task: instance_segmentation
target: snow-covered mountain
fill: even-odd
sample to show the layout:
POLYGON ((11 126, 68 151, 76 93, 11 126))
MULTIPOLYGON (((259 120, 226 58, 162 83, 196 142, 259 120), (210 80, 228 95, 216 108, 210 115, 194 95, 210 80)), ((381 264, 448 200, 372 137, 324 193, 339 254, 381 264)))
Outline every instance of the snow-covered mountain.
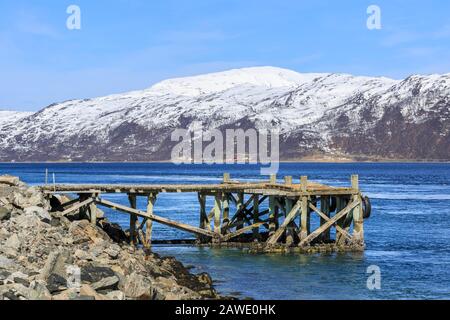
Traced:
POLYGON ((145 90, 91 99, 68 101, 51 105, 34 114, 23 113, 0 112, 0 161, 34 161, 55 160, 92 161, 125 161, 168 160, 173 143, 170 139, 170 133, 176 128, 187 128, 195 121, 203 121, 205 128, 278 128, 281 134, 280 148, 282 159, 297 159, 311 156, 342 157, 361 159, 389 158, 402 159, 450 159, 450 75, 411 76, 402 81, 385 78, 361 77, 344 74, 311 73, 303 74, 284 69, 269 67, 255 67, 163 81, 145 90))

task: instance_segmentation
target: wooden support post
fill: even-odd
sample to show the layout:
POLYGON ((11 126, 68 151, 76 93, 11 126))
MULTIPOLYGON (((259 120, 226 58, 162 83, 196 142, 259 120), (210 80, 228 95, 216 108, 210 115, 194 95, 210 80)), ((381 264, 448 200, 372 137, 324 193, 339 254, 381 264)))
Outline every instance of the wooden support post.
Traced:
MULTIPOLYGON (((136 229, 136 225, 138 221, 137 215, 130 213, 130 243, 135 245, 137 244, 136 229)), ((128 194, 128 196, 131 208, 136 209, 137 207, 136 195, 134 194, 128 194)))
POLYGON ((276 184, 276 180, 277 180, 276 174, 271 174, 270 177, 270 181, 268 181, 272 184, 276 184))
POLYGON ((269 238, 272 234, 273 235, 277 228, 278 220, 278 208, 276 205, 275 196, 269 196, 269 238))
MULTIPOLYGON (((209 222, 209 220, 206 211, 206 195, 201 193, 198 193, 198 198, 200 206, 200 220, 199 227, 206 230, 207 229, 207 225, 209 222)), ((201 241, 205 240, 203 239, 205 238, 201 235, 198 235, 198 239, 201 241)))
POLYGON ((292 185, 292 176, 285 176, 284 179, 286 185, 292 185))
MULTIPOLYGON (((320 207, 321 211, 325 216, 329 218, 330 216, 330 197, 328 196, 321 196, 320 199, 320 207)), ((330 229, 328 229, 321 235, 321 240, 325 242, 329 242, 330 238, 330 229)), ((322 216, 320 219, 320 226, 324 225, 327 221, 322 216)))
MULTIPOLYGON (((257 195, 255 195, 253 203, 253 224, 255 224, 259 222, 259 196, 257 195)), ((259 227, 260 226, 253 228, 253 236, 254 240, 260 240, 259 227)))
MULTIPOLYGON (((97 223, 97 208, 95 202, 91 202, 91 204, 89 206, 89 212, 90 220, 91 224, 95 226, 97 223)), ((95 194, 91 194, 92 198, 95 198, 96 196, 95 194)))
POLYGON ((214 208, 214 231, 216 234, 220 234, 221 232, 221 221, 222 201, 223 196, 222 193, 216 193, 215 197, 214 208))
MULTIPOLYGON (((345 201, 343 197, 342 196, 338 196, 337 198, 336 196, 336 213, 340 212, 345 206, 345 201)), ((338 231, 340 230, 336 230, 335 243, 338 244, 339 244, 342 234, 338 231)), ((344 227, 343 225, 344 219, 341 219, 337 221, 337 225, 342 228, 344 227)))
MULTIPOLYGON (((147 218, 146 225, 145 244, 146 248, 150 248, 151 247, 153 223, 153 220, 147 218)), ((147 212, 150 216, 154 214, 154 207, 156 200, 156 194, 152 193, 148 194, 147 212)))
POLYGON ((363 218, 362 205, 362 201, 361 196, 359 193, 359 179, 358 175, 352 175, 351 181, 352 185, 352 189, 358 192, 358 194, 353 195, 353 201, 358 201, 359 203, 353 210, 353 242, 359 245, 363 245, 364 241, 363 218))
POLYGON ((229 216, 230 212, 229 199, 229 194, 225 193, 224 195, 223 202, 223 211, 222 232, 224 234, 228 233, 229 230, 227 230, 228 227, 230 222, 230 218, 229 216))
MULTIPOLYGON (((307 237, 310 231, 309 206, 308 208, 308 197, 307 195, 303 195, 301 199, 301 209, 300 228, 300 232, 299 236, 300 240, 301 241, 307 237)), ((307 177, 302 175, 301 180, 301 188, 302 192, 306 192, 307 190, 307 177)))
MULTIPOLYGON (((286 244, 287 246, 291 246, 294 242, 294 230, 292 222, 290 222, 287 227, 286 230, 286 244)), ((285 208, 285 212, 287 213, 291 212, 293 205, 293 200, 288 198, 285 198, 285 204, 286 202, 285 208)))
POLYGON ((79 212, 79 219, 83 219, 87 217, 88 216, 87 212, 88 212, 87 206, 91 203, 87 194, 79 194, 79 200, 80 198, 78 205, 76 205, 72 207, 65 210, 60 216, 64 216, 77 210, 78 208, 79 212))
MULTIPOLYGON (((350 211, 347 215, 340 219, 341 221, 343 230, 347 232, 347 233, 350 232, 351 225, 353 220, 353 211, 350 211)), ((340 235, 338 245, 343 245, 345 242, 346 238, 340 235)), ((352 196, 349 200, 344 202, 345 204, 345 208, 348 203, 353 202, 353 198, 352 196)))
MULTIPOLYGON (((239 191, 236 206, 237 213, 243 210, 244 202, 244 193, 240 192, 239 191)), ((238 224, 236 228, 236 230, 242 229, 243 227, 243 221, 242 214, 239 214, 236 219, 238 224)))

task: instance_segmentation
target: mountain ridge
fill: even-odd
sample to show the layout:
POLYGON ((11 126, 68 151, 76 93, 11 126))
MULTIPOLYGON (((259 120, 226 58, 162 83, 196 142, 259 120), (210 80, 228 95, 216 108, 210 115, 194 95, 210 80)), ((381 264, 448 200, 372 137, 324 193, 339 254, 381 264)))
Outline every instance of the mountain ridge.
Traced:
POLYGON ((190 77, 163 80, 147 89, 89 99, 73 100, 52 104, 35 113, 0 115, 0 161, 146 161, 169 160, 171 147, 175 144, 170 139, 170 133, 176 128, 187 128, 195 121, 202 121, 206 128, 240 128, 244 129, 274 127, 280 131, 281 160, 298 159, 321 155, 325 157, 367 159, 387 159, 450 160, 449 116, 450 96, 450 74, 414 75, 402 80, 396 80, 383 77, 369 77, 338 73, 317 73, 301 74, 291 70, 272 67, 252 67, 190 77))

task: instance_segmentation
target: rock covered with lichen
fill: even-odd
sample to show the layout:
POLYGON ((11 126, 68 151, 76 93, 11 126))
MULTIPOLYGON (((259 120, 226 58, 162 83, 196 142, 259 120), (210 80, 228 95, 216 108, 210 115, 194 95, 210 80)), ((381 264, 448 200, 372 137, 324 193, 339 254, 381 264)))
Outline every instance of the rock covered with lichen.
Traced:
POLYGON ((99 217, 97 225, 93 225, 87 220, 77 216, 65 217, 52 210, 50 203, 38 189, 30 187, 15 178, 2 176, 0 180, 0 300, 72 300, 81 299, 104 300, 149 299, 167 300, 172 299, 210 299, 219 298, 213 287, 211 278, 206 273, 194 275, 174 258, 161 256, 129 244, 125 233, 116 225, 111 223, 104 217, 99 217))

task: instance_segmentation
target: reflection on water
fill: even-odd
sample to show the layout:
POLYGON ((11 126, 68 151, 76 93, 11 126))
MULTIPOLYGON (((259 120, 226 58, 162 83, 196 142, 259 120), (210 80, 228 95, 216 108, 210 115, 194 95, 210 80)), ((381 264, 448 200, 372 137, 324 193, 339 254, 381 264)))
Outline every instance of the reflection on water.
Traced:
MULTIPOLYGON (((276 255, 249 254, 237 249, 215 249, 186 246, 157 246, 153 249, 160 254, 174 256, 186 264, 195 266, 195 272, 209 272, 216 281, 216 287, 224 294, 240 292, 243 297, 266 299, 435 299, 450 298, 450 186, 450 164, 393 164, 389 163, 339 164, 282 163, 279 176, 290 175, 298 182, 300 175, 307 175, 312 180, 339 186, 349 185, 350 174, 360 174, 360 188, 372 198, 373 216, 365 223, 366 251, 361 253, 298 255, 300 254, 276 255), (381 291, 371 291, 366 288, 367 268, 370 264, 381 267, 381 291)), ((0 164, 0 174, 6 173, 17 175, 30 184, 41 184, 44 180, 44 172, 47 167, 50 173, 55 172, 58 183, 119 183, 123 184, 168 183, 212 183, 220 181, 223 172, 230 172, 233 178, 250 181, 261 179, 258 167, 249 165, 213 166, 201 165, 181 166, 154 164, 0 164)), ((198 205, 196 194, 161 194, 156 203, 156 214, 195 225, 198 225, 198 205)), ((192 236, 154 223, 154 238, 161 239, 191 238, 192 236)), ((129 221, 129 216, 105 209, 107 216, 127 228, 129 221)), ((113 202, 126 203, 127 199, 122 195, 107 195, 113 202)), ((139 199, 138 208, 145 208, 145 199, 139 199)), ((212 207, 212 198, 206 204, 212 207)))

